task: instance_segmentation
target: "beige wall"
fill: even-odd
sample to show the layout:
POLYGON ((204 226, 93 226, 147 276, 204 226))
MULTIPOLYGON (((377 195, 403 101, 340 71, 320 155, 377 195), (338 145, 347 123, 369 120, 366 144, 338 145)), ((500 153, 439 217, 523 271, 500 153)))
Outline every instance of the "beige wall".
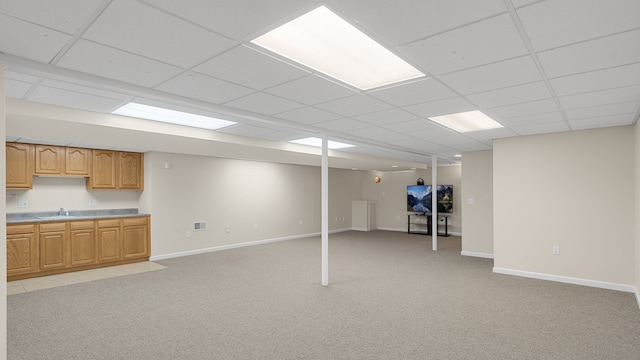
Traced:
POLYGON ((85 210, 106 209, 137 208, 142 191, 138 190, 87 190, 85 178, 51 177, 34 177, 32 190, 7 190, 6 205, 7 213, 20 212, 55 211, 62 207, 68 210, 85 210), (24 200, 28 201, 28 208, 18 208, 18 202, 24 200), (90 200, 96 200, 96 205, 90 205, 90 200))
MULTIPOLYGON (((320 167, 304 166, 153 152, 145 156, 145 193, 141 199, 141 209, 152 214, 152 257, 164 257, 196 252, 206 249, 249 242, 287 238, 317 234, 321 232, 320 167), (193 231, 193 221, 206 221, 207 231, 193 231), (191 237, 187 237, 187 231, 191 231, 191 237), (170 168, 164 168, 167 161, 170 168)), ((351 201, 360 195, 360 174, 354 171, 329 169, 329 231, 351 229, 351 201)))
POLYGON ((637 123, 634 125, 635 135, 635 157, 634 161, 635 175, 635 212, 633 220, 635 225, 635 266, 634 270, 636 294, 636 299, 640 307, 640 293, 638 292, 640 288, 640 127, 637 123))
POLYGON ((495 270, 517 271, 521 274, 546 274, 560 280, 567 278, 626 285, 634 284, 634 159, 634 133, 632 126, 619 127, 494 140, 494 238, 495 270), (551 255, 554 244, 560 247, 560 255, 551 255))
MULTIPOLYGON (((6 279, 6 266, 0 266, 0 334, 4 334, 0 338, 0 359, 6 359, 7 333, 6 292, 7 288, 6 279)), ((5 115, 4 77, 4 68, 0 65, 0 136, 5 137, 6 122, 5 115)), ((0 185, 4 190, 6 187, 6 168, 5 164, 6 160, 5 147, 0 150, 0 159, 4 160, 2 166, 0 166, 0 185)), ((6 209, 3 205, 1 208, 2 221, 0 223, 0 232, 2 239, 2 244, 6 243, 6 209)), ((0 246, 0 264, 6 264, 6 246, 0 246)))
POLYGON ((461 199, 462 221, 462 254, 466 255, 492 258, 494 253, 493 214, 493 150, 464 153, 462 159, 462 195, 461 199))
MULTIPOLYGON (((406 185, 415 185, 418 178, 422 178, 426 184, 431 184, 431 169, 424 170, 389 172, 381 172, 369 171, 363 172, 362 189, 362 200, 371 200, 376 201, 377 225, 379 229, 397 231, 407 231, 406 185), (380 176, 381 182, 376 184, 373 180, 374 176, 380 176)), ((449 219, 449 232, 457 235, 461 235, 461 209, 460 205, 461 181, 461 167, 457 165, 451 166, 439 166, 437 173, 438 185, 453 185, 454 191, 454 211, 449 219)))

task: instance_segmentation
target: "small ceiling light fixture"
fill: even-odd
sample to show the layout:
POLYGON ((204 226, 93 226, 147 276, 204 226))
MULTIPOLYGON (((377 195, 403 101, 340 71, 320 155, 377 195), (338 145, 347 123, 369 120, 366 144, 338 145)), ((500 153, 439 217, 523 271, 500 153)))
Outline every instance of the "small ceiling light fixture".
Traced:
POLYGON ((430 120, 461 133, 498 128, 504 127, 502 125, 478 110, 471 111, 427 118, 430 120))
POLYGON ((308 67, 363 90, 374 88, 424 76, 424 74, 372 39, 324 6, 321 6, 251 41, 255 44, 308 67))
MULTIPOLYGON (((290 141, 288 142, 293 143, 317 147, 322 147, 322 139, 315 137, 310 137, 308 138, 299 139, 290 141)), ((343 148, 354 147, 355 145, 328 140, 328 149, 339 149, 343 148)))
POLYGON ((199 115, 157 107, 136 103, 127 103, 127 104, 113 111, 112 114, 139 118, 156 121, 211 130, 217 130, 229 126, 237 124, 236 122, 225 120, 199 115))

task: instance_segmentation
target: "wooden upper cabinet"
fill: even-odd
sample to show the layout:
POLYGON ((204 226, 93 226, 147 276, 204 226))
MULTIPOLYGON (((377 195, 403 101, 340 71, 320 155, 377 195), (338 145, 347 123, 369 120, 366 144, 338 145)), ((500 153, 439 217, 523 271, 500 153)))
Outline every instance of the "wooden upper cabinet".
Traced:
POLYGON ((87 183, 89 189, 116 189, 116 152, 109 150, 94 150, 92 152, 92 159, 91 174, 87 183))
POLYGON ((143 153, 122 152, 118 152, 119 158, 118 181, 117 185, 119 189, 126 189, 143 190, 143 153))
POLYGON ((92 149, 81 148, 67 147, 65 149, 65 174, 70 175, 90 176, 91 155, 92 149))
POLYGON ((45 145, 35 145, 35 168, 34 173, 37 175, 69 175, 88 176, 90 167, 90 157, 91 151, 90 149, 45 145))
POLYGON ((37 175, 60 175, 64 173, 64 147, 59 146, 41 145, 35 145, 35 166, 34 173, 37 175))
POLYGON ((34 145, 32 144, 6 142, 6 189, 31 189, 33 180, 33 167, 34 145))

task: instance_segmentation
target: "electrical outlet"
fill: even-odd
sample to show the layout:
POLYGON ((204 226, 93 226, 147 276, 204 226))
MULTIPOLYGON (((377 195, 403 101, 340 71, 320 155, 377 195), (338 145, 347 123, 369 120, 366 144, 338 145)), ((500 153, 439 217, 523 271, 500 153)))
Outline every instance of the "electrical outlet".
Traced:
POLYGON ((226 228, 225 229, 226 233, 230 233, 231 230, 231 226, 230 225, 226 225, 226 228))
POLYGON ((256 222, 254 225, 254 230, 257 230, 258 229, 258 225, 256 222))
POLYGON ((299 223, 299 225, 303 225, 303 220, 301 219, 299 223))
POLYGON ((560 251, 559 246, 555 245, 557 246, 553 246, 552 250, 552 254, 555 255, 559 255, 560 253, 560 251))
POLYGON ((28 206, 28 201, 26 200, 21 200, 19 201, 18 202, 18 208, 27 208, 28 206))
POLYGON ((97 200, 95 199, 90 199, 89 202, 89 206, 96 206, 97 204, 97 200))
POLYGON ((186 231, 186 237, 189 238, 191 237, 191 231, 186 231))

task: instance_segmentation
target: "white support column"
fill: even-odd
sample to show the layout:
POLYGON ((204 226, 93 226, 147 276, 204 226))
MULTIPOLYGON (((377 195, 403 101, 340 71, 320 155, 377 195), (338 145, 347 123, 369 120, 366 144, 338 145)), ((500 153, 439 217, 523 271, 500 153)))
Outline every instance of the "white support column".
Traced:
POLYGON ((327 286, 329 281, 328 278, 328 139, 326 135, 323 135, 322 142, 322 152, 321 175, 321 222, 322 254, 321 264, 322 270, 322 285, 327 286))
POLYGON ((436 252, 438 248, 437 241, 438 228, 437 207, 437 157, 432 155, 432 181, 431 179, 432 187, 432 215, 432 250, 436 252))

